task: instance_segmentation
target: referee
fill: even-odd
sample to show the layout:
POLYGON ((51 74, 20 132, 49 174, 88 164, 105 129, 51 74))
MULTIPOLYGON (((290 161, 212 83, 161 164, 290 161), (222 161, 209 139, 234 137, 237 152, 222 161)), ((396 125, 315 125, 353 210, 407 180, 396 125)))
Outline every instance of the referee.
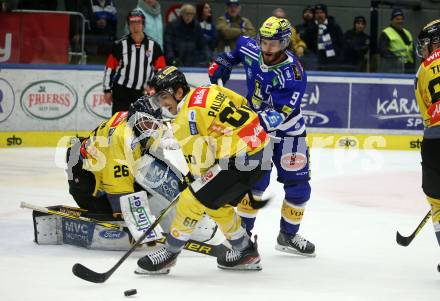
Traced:
POLYGON ((128 14, 127 18, 130 34, 115 42, 109 55, 106 64, 103 83, 104 93, 104 98, 107 103, 112 105, 112 115, 119 111, 128 111, 129 105, 143 95, 149 81, 157 70, 164 68, 166 64, 164 56, 159 44, 144 34, 143 29, 145 18, 141 11, 135 9, 128 14))

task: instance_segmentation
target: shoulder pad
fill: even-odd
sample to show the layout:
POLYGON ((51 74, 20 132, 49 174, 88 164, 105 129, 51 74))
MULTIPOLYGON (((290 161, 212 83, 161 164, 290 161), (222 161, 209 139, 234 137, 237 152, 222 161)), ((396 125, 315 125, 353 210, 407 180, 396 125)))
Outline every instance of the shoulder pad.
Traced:
POLYGON ((259 46, 258 46, 256 41, 251 37, 241 35, 237 40, 237 48, 240 47, 244 46, 250 49, 255 51, 259 51, 259 46))
POLYGON ((423 64, 426 68, 428 66, 433 62, 440 58, 440 48, 436 50, 428 57, 428 58, 424 60, 423 64))

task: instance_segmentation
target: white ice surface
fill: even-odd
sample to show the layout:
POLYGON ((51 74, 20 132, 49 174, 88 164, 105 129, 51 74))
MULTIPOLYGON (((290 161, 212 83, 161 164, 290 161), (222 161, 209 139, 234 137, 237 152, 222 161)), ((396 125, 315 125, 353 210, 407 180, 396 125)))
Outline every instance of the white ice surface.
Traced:
POLYGON ((396 229, 405 235, 410 234, 428 209, 421 187, 420 153, 416 152, 334 150, 312 149, 312 197, 308 204, 300 232, 316 244, 317 258, 304 258, 282 254, 274 250, 275 239, 278 232, 280 206, 284 193, 281 185, 274 182, 269 188, 278 197, 259 213, 255 231, 259 236, 258 241, 263 267, 262 272, 234 272, 219 270, 214 258, 184 251, 179 258, 176 266, 169 275, 156 277, 134 275, 133 271, 142 252, 134 252, 104 285, 89 283, 75 277, 71 272, 72 264, 79 262, 99 272, 104 272, 116 263, 123 253, 88 250, 68 245, 56 246, 38 246, 33 241, 33 228, 30 210, 18 208, 21 201, 42 205, 75 204, 68 193, 66 178, 62 169, 55 165, 55 148, 29 148, 25 149, 0 149, 0 301, 17 300, 74 301, 87 300, 124 300, 123 291, 136 287, 138 294, 129 298, 140 300, 220 300, 224 301, 245 300, 438 300, 440 291, 440 276, 436 269, 440 255, 433 231, 432 222, 428 223, 411 245, 405 248, 397 245, 395 241, 396 229))

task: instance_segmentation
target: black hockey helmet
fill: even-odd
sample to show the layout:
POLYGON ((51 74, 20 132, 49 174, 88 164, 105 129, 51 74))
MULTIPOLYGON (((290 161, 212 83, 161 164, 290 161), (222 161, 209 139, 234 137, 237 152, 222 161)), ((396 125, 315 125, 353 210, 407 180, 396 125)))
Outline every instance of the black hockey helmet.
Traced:
POLYGON ((421 57, 423 57, 423 53, 422 52, 424 47, 428 47, 427 48, 430 54, 433 50, 432 45, 440 43, 440 19, 437 19, 427 24, 421 31, 418 36, 418 39, 416 49, 417 54, 421 57))
POLYGON ((145 24, 145 15, 138 9, 133 9, 135 10, 130 11, 127 16, 127 24, 131 23, 129 22, 131 21, 140 20, 140 19, 142 20, 142 24, 145 24))
POLYGON ((158 92, 166 91, 173 95, 177 91, 178 87, 183 89, 183 95, 185 95, 191 90, 187 82, 184 74, 174 66, 169 66, 162 69, 156 73, 149 83, 150 87, 152 87, 155 91, 155 93, 160 93, 158 92))

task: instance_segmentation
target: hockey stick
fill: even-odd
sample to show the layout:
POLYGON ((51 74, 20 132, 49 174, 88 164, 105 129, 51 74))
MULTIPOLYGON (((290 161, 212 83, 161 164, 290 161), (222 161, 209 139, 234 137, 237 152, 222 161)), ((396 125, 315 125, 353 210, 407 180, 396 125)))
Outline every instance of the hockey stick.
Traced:
POLYGON ((99 273, 92 270, 79 263, 77 263, 72 267, 72 271, 74 275, 84 280, 95 283, 102 283, 106 281, 116 270, 134 251, 159 223, 166 214, 170 211, 173 206, 177 203, 178 197, 176 197, 161 213, 151 225, 135 243, 119 260, 115 265, 106 272, 102 273, 99 273))
POLYGON ((431 210, 428 211, 428 212, 414 231, 411 235, 406 237, 401 235, 397 230, 396 236, 396 240, 399 245, 404 246, 408 246, 419 232, 427 222, 431 215, 431 210))
POLYGON ((56 215, 67 218, 84 221, 86 222, 90 222, 103 226, 103 227, 118 230, 120 229, 120 226, 116 224, 108 223, 97 220, 96 219, 73 215, 59 211, 54 210, 44 207, 27 203, 25 202, 21 202, 20 205, 21 208, 25 208, 48 214, 56 215))

